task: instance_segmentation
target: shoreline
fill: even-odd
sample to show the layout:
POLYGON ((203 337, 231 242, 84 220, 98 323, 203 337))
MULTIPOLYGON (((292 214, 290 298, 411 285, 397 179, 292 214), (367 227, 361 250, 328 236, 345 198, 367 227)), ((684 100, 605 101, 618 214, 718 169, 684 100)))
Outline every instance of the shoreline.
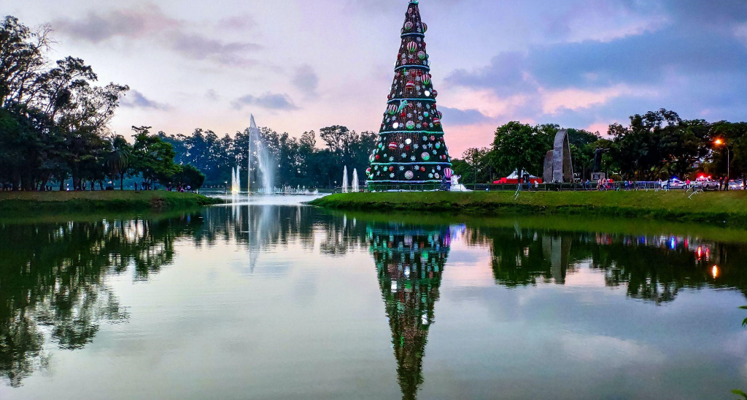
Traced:
POLYGON ((314 206, 331 209, 366 211, 411 211, 441 213, 459 213, 484 216, 523 215, 578 215, 641 218, 687 222, 698 222, 747 228, 747 192, 722 192, 697 194, 690 199, 688 194, 681 192, 628 191, 616 192, 521 192, 518 198, 511 192, 469 192, 465 193, 437 192, 350 193, 330 195, 310 202, 314 206))
POLYGON ((81 191, 77 192, 0 192, 0 215, 41 211, 131 211, 154 210, 158 211, 193 208, 221 203, 221 200, 197 194, 160 191, 94 191, 88 192, 81 191))

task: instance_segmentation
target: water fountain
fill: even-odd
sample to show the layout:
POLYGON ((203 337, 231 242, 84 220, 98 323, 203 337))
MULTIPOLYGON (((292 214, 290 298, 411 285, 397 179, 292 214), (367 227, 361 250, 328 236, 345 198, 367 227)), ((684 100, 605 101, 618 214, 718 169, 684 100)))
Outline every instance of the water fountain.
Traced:
POLYGON ((345 165, 344 169, 342 181, 342 193, 348 193, 348 175, 347 168, 345 165))
POLYGON ((274 184, 275 166, 275 161, 272 154, 264 143, 261 136, 260 131, 257 126, 253 114, 251 116, 249 131, 249 148, 248 161, 249 169, 248 173, 249 183, 249 191, 251 191, 251 175, 253 158, 256 157, 258 167, 262 177, 262 186, 256 191, 266 194, 275 194, 274 184))
POLYGON ((359 185, 359 181, 358 176, 357 169, 354 168, 353 172, 352 185, 352 192, 355 193, 359 192, 360 190, 359 185))
POLYGON ((236 167, 236 168, 232 170, 232 180, 231 191, 233 195, 237 195, 240 191, 241 190, 240 173, 240 167, 236 167))

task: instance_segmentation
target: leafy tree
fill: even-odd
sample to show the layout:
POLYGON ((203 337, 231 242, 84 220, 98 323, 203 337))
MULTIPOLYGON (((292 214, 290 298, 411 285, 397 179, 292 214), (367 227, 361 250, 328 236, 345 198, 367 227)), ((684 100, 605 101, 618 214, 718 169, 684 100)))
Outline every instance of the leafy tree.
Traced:
POLYGON ((2 124, 6 128, 0 131, 1 154, 0 181, 14 189, 33 190, 44 189, 51 180, 63 181, 72 175, 74 187, 83 188, 89 181, 92 189, 95 182, 103 187, 106 158, 111 142, 105 139, 108 124, 119 105, 119 100, 129 88, 121 85, 96 86, 97 77, 92 68, 79 58, 68 57, 56 62, 52 68, 47 68, 48 62, 45 54, 48 49, 50 31, 46 26, 34 32, 11 17, 6 17, 0 27, 0 104, 2 124))
POLYGON ((191 165, 181 165, 177 167, 177 172, 172 179, 172 183, 173 182, 182 186, 191 186, 192 189, 197 190, 201 188, 205 180, 205 175, 200 172, 197 168, 191 165))
POLYGON ((44 27, 35 31, 20 23, 18 19, 8 15, 0 26, 0 107, 6 108, 13 104, 26 104, 38 89, 40 83, 38 79, 47 62, 44 52, 48 50, 50 41, 49 37, 50 27, 44 27))
POLYGON ((630 127, 614 124, 610 126, 609 133, 613 138, 610 154, 614 165, 624 177, 642 180, 650 179, 654 180, 665 176, 678 175, 682 177, 693 169, 695 164, 708 154, 708 124, 704 121, 683 121, 676 112, 661 109, 641 115, 637 114, 630 118, 630 127))
POLYGON ((711 125, 711 129, 709 133, 708 142, 711 149, 707 158, 708 164, 705 166, 708 171, 721 176, 726 176, 727 170, 727 160, 731 160, 731 179, 740 176, 744 178, 747 173, 747 122, 735 123, 725 121, 721 121, 711 125), (724 145, 717 146, 712 143, 717 139, 723 140, 724 145), (728 150, 730 153, 730 157, 726 155, 728 150))
POLYGON ((529 125, 516 122, 510 122, 497 128, 492 149, 491 164, 497 173, 505 176, 515 171, 521 172, 525 171, 535 175, 541 175, 546 154, 548 150, 552 148, 554 137, 558 129, 556 125, 546 125, 533 127, 529 125))
POLYGON ((130 163, 133 149, 123 136, 117 135, 112 139, 111 150, 106 158, 106 162, 109 172, 112 177, 119 177, 120 181, 120 190, 124 190, 124 177, 130 167, 130 163))
POLYGON ((149 130, 151 127, 133 127, 135 142, 133 148, 133 170, 143 176, 147 184, 152 184, 156 182, 166 182, 179 171, 174 161, 175 154, 172 145, 163 141, 160 136, 150 134, 149 130))
POLYGON ((461 176, 461 182, 466 183, 479 183, 492 182, 494 170, 491 161, 492 154, 490 148, 485 148, 481 149, 475 148, 469 148, 463 154, 461 160, 452 160, 452 168, 457 176, 461 176))

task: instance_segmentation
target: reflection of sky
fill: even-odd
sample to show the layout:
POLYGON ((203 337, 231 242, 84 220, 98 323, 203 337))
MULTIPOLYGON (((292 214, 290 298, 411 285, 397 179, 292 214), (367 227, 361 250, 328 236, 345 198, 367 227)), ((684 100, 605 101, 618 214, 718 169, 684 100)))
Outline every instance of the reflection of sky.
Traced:
POLYGON ((747 335, 738 322, 745 316, 736 308, 745 301, 741 293, 684 289, 672 303, 661 306, 627 299, 624 287, 606 288, 603 272, 590 269, 587 262, 576 264, 574 272, 569 272, 564 285, 545 284, 510 289, 492 284, 492 269, 486 248, 470 248, 455 242, 451 255, 458 257, 454 264, 450 256, 441 288, 441 299, 436 306, 437 329, 430 331, 422 398, 488 398, 499 392, 503 398, 544 398, 550 391, 553 398, 597 399, 605 392, 614 398, 640 398, 641 393, 646 393, 647 398, 709 398, 735 385, 744 384, 747 371, 741 366, 747 344, 747 335))
MULTIPOLYGON (((376 268, 367 246, 355 246, 344 253, 324 255, 321 248, 328 239, 329 224, 343 218, 323 221, 317 223, 309 237, 291 234, 276 244, 262 246, 254 269, 245 268, 252 259, 245 243, 237 242, 238 235, 218 239, 210 246, 195 247, 190 237, 176 241, 174 262, 144 282, 133 283, 131 272, 107 281, 131 316, 128 324, 103 325, 95 340, 82 351, 68 352, 54 351, 51 372, 32 375, 21 389, 0 388, 0 399, 172 398, 187 399, 279 398, 400 398, 395 362, 391 347, 392 334, 386 318, 376 268)), ((659 305, 628 298, 624 288, 605 287, 604 272, 590 269, 587 262, 578 262, 567 276, 564 285, 546 284, 508 289, 496 284, 491 267, 491 250, 485 245, 468 245, 463 235, 453 235, 423 361, 424 380, 419 398, 542 398, 569 399, 627 398, 722 399, 732 388, 747 387, 744 355, 747 350, 747 332, 741 328, 743 295, 735 291, 681 289, 674 301, 659 305)), ((365 235, 365 220, 356 222, 365 235)))

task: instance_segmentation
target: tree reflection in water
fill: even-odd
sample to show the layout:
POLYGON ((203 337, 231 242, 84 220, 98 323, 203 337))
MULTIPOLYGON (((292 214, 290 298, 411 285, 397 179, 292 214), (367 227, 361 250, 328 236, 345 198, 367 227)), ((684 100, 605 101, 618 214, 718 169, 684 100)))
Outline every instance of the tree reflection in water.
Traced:
POLYGON ((105 283, 107 275, 122 273, 133 266, 135 280, 145 280, 173 260, 175 239, 189 230, 192 220, 190 216, 175 219, 155 221, 139 220, 127 220, 9 225, 0 225, 0 261, 0 374, 6 377, 11 386, 20 386, 23 380, 36 370, 45 368, 50 358, 43 348, 48 339, 62 349, 72 350, 81 349, 93 340, 101 323, 118 323, 128 321, 128 313, 105 283))
POLYGON ((492 267, 496 283, 510 288, 545 283, 564 284, 568 274, 574 273, 579 266, 585 265, 604 274, 606 287, 625 287, 630 298, 653 302, 657 304, 673 301, 682 288, 697 289, 706 287, 738 289, 747 296, 747 270, 741 267, 739 260, 744 260, 747 255, 745 247, 740 244, 729 244, 706 241, 693 237, 680 237, 664 235, 644 236, 592 233, 572 233, 555 230, 517 229, 471 229, 468 233, 468 241, 489 245, 492 255, 492 267))
POLYGON ((172 218, 99 221, 25 224, 0 224, 0 312, 0 373, 14 387, 22 385, 23 379, 48 366, 49 356, 44 350, 45 342, 55 343, 60 349, 73 350, 80 349, 92 342, 102 323, 122 323, 128 320, 128 311, 106 284, 106 276, 122 274, 132 269, 134 281, 146 281, 164 267, 173 263, 175 252, 174 243, 179 239, 189 240, 196 248, 213 245, 217 242, 235 243, 246 248, 251 260, 249 267, 251 273, 261 252, 289 246, 293 242, 300 243, 305 251, 314 252, 314 233, 324 234, 320 249, 322 253, 332 256, 343 256, 350 249, 363 247, 365 240, 365 224, 357 224, 344 218, 315 213, 311 207, 266 207, 251 207, 214 208, 199 214, 187 214, 172 218))
POLYGON ((434 306, 439 297, 439 290, 443 272, 448 256, 451 239, 449 227, 419 227, 403 225, 371 224, 366 231, 372 254, 378 271, 378 278, 392 334, 392 343, 397 364, 398 380, 404 399, 415 399, 419 385, 423 383, 422 365, 429 328, 435 321, 434 306))

